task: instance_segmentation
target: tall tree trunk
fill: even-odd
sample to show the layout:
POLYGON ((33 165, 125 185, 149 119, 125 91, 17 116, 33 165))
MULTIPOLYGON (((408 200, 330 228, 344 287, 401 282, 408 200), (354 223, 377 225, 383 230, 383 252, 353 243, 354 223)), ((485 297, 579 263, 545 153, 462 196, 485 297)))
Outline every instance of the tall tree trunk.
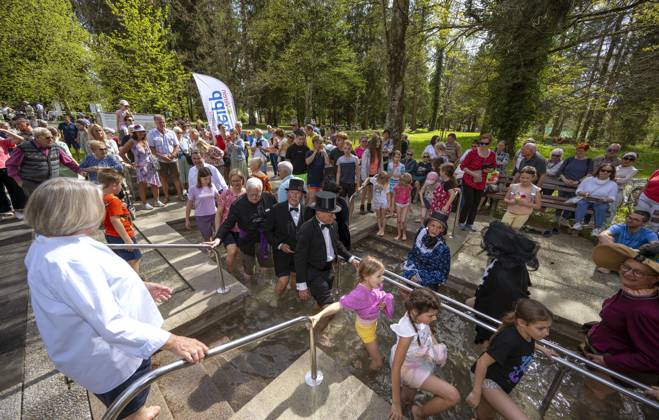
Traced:
MULTIPOLYGON (((621 40, 621 36, 617 35, 612 37, 602 68, 600 77, 603 85, 602 96, 597 102, 597 107, 595 108, 591 132, 591 141, 599 142, 601 135, 601 127, 609 105, 620 66, 619 65, 623 58, 625 46, 621 45, 618 49, 621 40), (617 56, 614 56, 614 50, 618 50, 617 56), (614 63, 611 64, 612 58, 614 63)), ((619 31, 623 21, 625 14, 621 14, 616 22, 614 33, 619 31)))
POLYGON ((551 133, 550 131, 550 136, 551 138, 560 137, 562 126, 563 117, 565 113, 565 110, 562 106, 553 118, 551 133))
MULTIPOLYGON (((308 124, 312 117, 313 84, 311 82, 307 81, 305 85, 304 108, 304 119, 303 124, 308 124)), ((302 122, 299 123, 302 124, 302 122)))
POLYGON ((395 142, 395 149, 400 148, 400 141, 404 126, 404 83, 407 60, 406 55, 406 33, 409 21, 409 12, 410 4, 409 0, 394 0, 391 9, 391 20, 387 19, 389 7, 386 0, 381 0, 387 56, 388 92, 388 102, 385 126, 390 130, 395 142))
POLYGON ((438 117, 440 102, 441 82, 443 70, 443 59, 444 53, 443 48, 438 47, 436 53, 436 59, 435 72, 432 81, 432 97, 430 121, 429 131, 435 131, 438 127, 438 117))
MULTIPOLYGON (((593 112, 593 108, 595 105, 595 99, 590 98, 592 87, 596 80, 599 72, 601 68, 599 64, 603 46, 606 37, 602 36, 598 44, 598 48, 592 68, 588 83, 585 92, 585 96, 588 100, 587 110, 585 114, 585 118, 583 121, 583 125, 579 129, 578 143, 582 143, 586 141, 592 120, 593 112)), ((608 32, 609 24, 604 26, 602 33, 608 32)))

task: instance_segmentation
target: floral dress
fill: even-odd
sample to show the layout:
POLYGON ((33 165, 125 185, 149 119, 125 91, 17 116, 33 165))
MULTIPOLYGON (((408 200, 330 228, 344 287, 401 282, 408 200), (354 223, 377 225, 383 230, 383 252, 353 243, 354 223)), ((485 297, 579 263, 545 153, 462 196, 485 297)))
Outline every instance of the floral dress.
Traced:
POLYGON ((403 276, 411 280, 414 276, 420 284, 425 287, 432 287, 443 284, 447 281, 450 269, 450 249, 441 236, 438 239, 435 245, 430 248, 425 245, 423 239, 429 233, 426 227, 420 229, 416 236, 414 245, 408 255, 403 267, 403 276))
POLYGON ((131 149, 134 157, 134 165, 137 176, 137 182, 160 187, 161 185, 158 173, 149 166, 151 165, 147 165, 148 157, 150 153, 148 146, 142 145, 138 142, 136 142, 131 149))
MULTIPOLYGON (((222 210, 222 217, 221 215, 220 225, 224 223, 227 218, 229 214, 229 210, 231 206, 244 192, 236 194, 231 188, 227 188, 220 194, 218 211, 222 210)), ((239 232, 238 224, 237 223, 229 230, 232 232, 239 232)))
MULTIPOLYGON (((442 212, 448 201, 450 197, 449 190, 445 190, 445 183, 439 182, 434 190, 433 197, 431 202, 430 211, 431 213, 436 212, 442 212)), ((451 207, 450 205, 446 213, 449 216, 451 212, 451 207)))

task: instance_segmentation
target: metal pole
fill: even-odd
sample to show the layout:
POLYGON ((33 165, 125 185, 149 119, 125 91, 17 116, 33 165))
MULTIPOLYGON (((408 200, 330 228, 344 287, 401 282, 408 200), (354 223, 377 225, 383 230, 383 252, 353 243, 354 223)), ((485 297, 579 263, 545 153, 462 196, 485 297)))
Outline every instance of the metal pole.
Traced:
POLYGON ((454 219, 453 224, 449 238, 454 238, 455 230, 458 219, 459 219, 462 205, 462 194, 460 190, 458 191, 459 199, 458 204, 454 219))
POLYGON ((545 415, 550 406, 553 399, 558 390, 567 371, 567 366, 561 366, 556 373, 544 398, 539 409, 541 418, 542 417, 543 419, 545 415))
POLYGON ((309 343, 310 351, 311 367, 310 371, 305 375, 305 381, 307 385, 311 387, 315 387, 321 384, 323 380, 323 375, 321 371, 317 367, 317 360, 315 338, 315 331, 312 325, 309 328, 309 343))
POLYGON ((212 249, 216 258, 217 268, 220 280, 220 287, 215 291, 219 294, 228 294, 230 291, 230 286, 225 285, 225 280, 221 263, 221 257, 219 248, 217 247, 212 249))

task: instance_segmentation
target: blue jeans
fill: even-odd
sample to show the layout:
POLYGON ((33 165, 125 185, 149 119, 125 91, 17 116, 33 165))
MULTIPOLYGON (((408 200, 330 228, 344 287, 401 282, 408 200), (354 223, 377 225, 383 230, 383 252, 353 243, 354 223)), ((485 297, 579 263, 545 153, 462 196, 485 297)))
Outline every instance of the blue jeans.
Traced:
POLYGON ((279 175, 278 174, 278 166, 277 168, 278 163, 278 159, 279 157, 277 153, 270 153, 269 155, 270 161, 273 167, 273 171, 275 176, 279 175))
POLYGON ((609 203, 590 202, 585 199, 579 200, 576 205, 575 222, 583 223, 585 217, 588 209, 591 208, 593 209, 594 217, 594 224, 596 228, 601 228, 606 218, 610 205, 609 203))

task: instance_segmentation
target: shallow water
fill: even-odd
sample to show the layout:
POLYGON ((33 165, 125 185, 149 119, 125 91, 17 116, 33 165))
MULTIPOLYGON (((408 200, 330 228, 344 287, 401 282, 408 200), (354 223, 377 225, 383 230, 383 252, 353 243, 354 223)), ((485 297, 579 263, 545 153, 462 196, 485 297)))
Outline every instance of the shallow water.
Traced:
MULTIPOLYGON (((238 409, 308 349, 308 333, 300 327, 275 336, 226 357, 229 361, 224 369, 233 369, 233 373, 222 377, 226 383, 221 387, 234 410, 238 409)), ((263 268, 261 274, 249 287, 252 295, 247 298, 244 309, 210 328, 200 338, 209 344, 215 345, 238 338, 295 317, 314 312, 314 302, 299 302, 293 292, 287 292, 282 298, 274 294, 274 274, 271 268, 263 268)), ((381 317, 377 330, 380 350, 388 362, 380 372, 373 373, 368 370, 368 356, 354 330, 354 314, 343 312, 338 314, 317 340, 319 347, 385 399, 390 402, 391 390, 390 386, 389 351, 396 337, 388 327, 389 321, 381 317)), ((614 394, 604 400, 598 400, 583 385, 583 378, 577 373, 567 373, 545 417, 547 419, 643 419, 658 418, 651 408, 642 407, 631 399, 614 394)), ((441 311, 436 330, 438 340, 447 344, 450 358, 445 366, 436 370, 436 375, 457 387, 463 398, 468 394, 471 388, 469 369, 483 349, 473 345, 474 329, 472 325, 447 311, 441 311)), ((537 409, 559 367, 539 354, 512 395, 530 419, 541 418, 537 409)), ((400 272, 401 251, 368 239, 355 246, 354 253, 359 256, 370 254, 382 259, 391 271, 400 272)), ((351 290, 355 283, 355 271, 345 263, 341 268, 340 282, 335 281, 335 297, 351 290)), ((440 416, 446 419, 469 419, 473 414, 467 404, 463 402, 440 416)), ((401 302, 397 297, 394 323, 405 313, 401 302)), ((416 399, 421 402, 428 397, 419 392, 416 399)), ((393 287, 385 283, 385 288, 397 294, 393 287)))

